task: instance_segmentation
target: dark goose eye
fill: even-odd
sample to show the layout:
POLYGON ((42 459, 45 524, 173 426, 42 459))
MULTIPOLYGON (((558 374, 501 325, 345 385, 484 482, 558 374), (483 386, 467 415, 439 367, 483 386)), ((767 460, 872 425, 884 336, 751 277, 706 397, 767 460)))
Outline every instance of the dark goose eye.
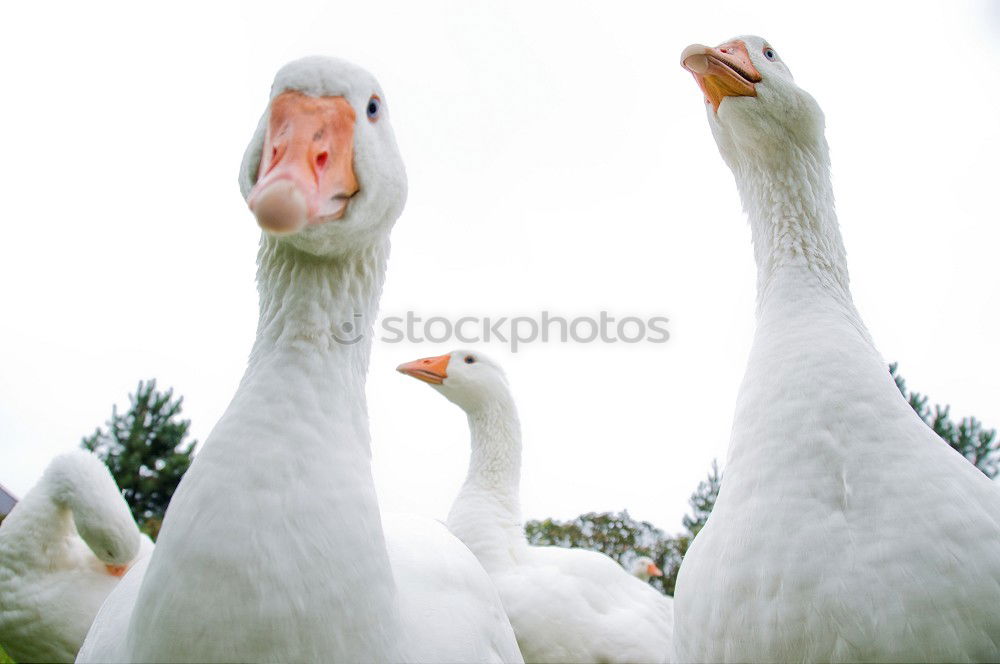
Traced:
POLYGON ((465 363, 470 364, 475 363, 476 360, 475 360, 474 356, 468 355, 464 358, 465 363))
POLYGON ((380 112, 380 99, 376 96, 372 96, 368 102, 366 109, 366 113, 369 120, 373 122, 377 120, 380 112))
POLYGON ((777 59, 777 54, 773 49, 769 47, 764 47, 763 53, 767 59, 773 61, 777 59))

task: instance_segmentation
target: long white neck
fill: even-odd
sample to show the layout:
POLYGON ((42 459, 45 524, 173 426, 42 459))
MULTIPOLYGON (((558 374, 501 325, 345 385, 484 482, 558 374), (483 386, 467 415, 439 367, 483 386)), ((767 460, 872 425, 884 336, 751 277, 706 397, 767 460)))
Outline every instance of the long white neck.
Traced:
POLYGON ((509 394, 467 412, 471 436, 471 455, 467 477, 450 511, 447 523, 452 532, 466 544, 488 571, 511 565, 519 548, 527 546, 521 515, 519 492, 522 451, 520 425, 515 405, 509 394))
MULTIPOLYGON (((237 394, 196 458, 172 504, 158 542, 157 553, 181 560, 184 575, 212 577, 214 592, 231 597, 266 597, 267 613, 254 603, 229 608, 234 612, 220 628, 238 644, 217 643, 234 660, 246 657, 383 661, 398 661, 399 621, 395 587, 385 543, 372 473, 365 382, 371 344, 371 331, 384 276, 389 241, 365 252, 335 259, 311 257, 266 236, 259 255, 260 317, 256 341, 237 394), (203 558, 190 556, 184 539, 197 538, 209 549, 216 568, 202 571, 203 558), (268 652, 241 652, 243 634, 252 641, 270 633, 268 652), (269 622, 267 615, 296 616, 295 622, 280 629, 269 622), (226 564, 225 575, 214 571, 226 564)), ((165 568, 162 583, 174 583, 165 568)), ((157 571, 153 560, 146 581, 157 571)), ((144 638, 136 634, 141 656, 144 638)))
POLYGON ((11 561, 21 558, 32 560, 44 558, 58 560, 63 558, 67 551, 67 538, 76 536, 76 531, 71 510, 68 504, 54 501, 44 485, 40 483, 27 493, 3 523, 2 540, 5 556, 10 556, 11 561))
POLYGON ((837 464, 849 463, 854 457, 847 448, 856 437, 848 431, 830 431, 824 417, 844 407, 845 400, 861 397, 855 393, 862 378, 880 398, 893 399, 899 396, 851 298, 845 252, 835 212, 826 143, 821 137, 811 149, 790 147, 779 154, 746 154, 730 162, 750 221, 758 273, 757 328, 736 411, 727 467, 728 492, 742 485, 750 494, 755 482, 780 481, 793 467, 826 477, 837 464))
POLYGON ((806 304, 838 310, 857 332, 870 341, 868 334, 852 301, 846 255, 834 205, 828 148, 824 138, 820 137, 807 146, 789 144, 779 153, 745 150, 731 163, 743 204, 749 218, 757 267, 758 321, 774 315, 786 315, 790 306, 806 304))

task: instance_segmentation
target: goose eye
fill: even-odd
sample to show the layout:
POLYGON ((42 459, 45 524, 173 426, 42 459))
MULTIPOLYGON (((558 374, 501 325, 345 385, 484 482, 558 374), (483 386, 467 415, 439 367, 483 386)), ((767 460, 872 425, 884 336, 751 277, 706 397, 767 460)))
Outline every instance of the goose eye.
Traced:
POLYGON ((369 120, 373 122, 377 120, 380 112, 380 99, 376 96, 372 96, 369 101, 366 108, 366 113, 369 120))
POLYGON ((476 360, 473 356, 469 355, 464 358, 465 363, 470 364, 475 363, 476 360))
POLYGON ((777 60, 777 54, 773 49, 769 47, 764 47, 763 53, 768 60, 773 61, 777 60))

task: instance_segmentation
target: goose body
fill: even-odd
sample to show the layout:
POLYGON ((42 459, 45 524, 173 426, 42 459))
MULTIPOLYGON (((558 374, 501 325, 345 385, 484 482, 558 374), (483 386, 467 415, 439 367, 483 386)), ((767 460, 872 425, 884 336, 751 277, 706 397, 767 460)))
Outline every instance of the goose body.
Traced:
POLYGON ((73 662, 100 605, 118 583, 125 568, 152 548, 152 543, 139 532, 126 503, 106 466, 89 452, 75 451, 57 457, 50 463, 39 482, 15 507, 0 526, 0 644, 16 662, 73 662))
POLYGON ((663 662, 671 657, 672 601, 631 575, 616 562, 603 554, 589 550, 530 546, 524 534, 519 497, 521 454, 520 427, 514 402, 500 366, 479 352, 458 351, 401 365, 399 371, 428 382, 467 413, 471 432, 471 454, 468 476, 448 515, 447 526, 472 550, 496 584, 526 662, 663 662))
POLYGON ((723 157, 733 171, 751 226, 758 271, 757 328, 735 413, 725 479, 710 519, 688 550, 677 580, 675 642, 679 661, 998 661, 1000 650, 1000 495, 990 481, 931 431, 903 400, 851 300, 845 253, 834 209, 822 113, 813 98, 796 86, 774 49, 759 37, 741 37, 715 48, 690 46, 681 57, 705 92, 709 122, 723 157))
POLYGON ((391 534, 385 531, 375 495, 364 390, 372 327, 386 267, 389 233, 405 202, 406 178, 378 84, 369 73, 341 60, 313 57, 287 64, 276 76, 269 105, 244 158, 240 186, 264 231, 258 261, 260 323, 246 373, 228 409, 210 434, 172 499, 154 553, 141 577, 139 569, 110 597, 87 639, 79 661, 520 661, 512 631, 486 574, 459 541, 431 522, 394 519, 391 534))

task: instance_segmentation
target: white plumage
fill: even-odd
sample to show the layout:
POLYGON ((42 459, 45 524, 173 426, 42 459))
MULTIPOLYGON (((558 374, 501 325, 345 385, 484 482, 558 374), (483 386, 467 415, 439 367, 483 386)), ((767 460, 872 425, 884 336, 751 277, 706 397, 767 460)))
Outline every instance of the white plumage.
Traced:
POLYGON ((632 576, 615 561, 601 553, 580 549, 529 546, 523 530, 519 496, 521 457, 521 434, 516 408, 501 367, 479 352, 454 350, 451 354, 400 365, 400 371, 428 382, 467 413, 471 432, 471 455, 468 476, 448 515, 448 527, 474 552, 497 586, 526 662, 664 662, 671 657, 672 600, 632 576))
POLYGON ((0 644, 16 662, 72 662, 101 604, 118 583, 125 568, 152 548, 152 543, 139 532, 126 503, 106 466, 92 454, 80 450, 57 456, 49 465, 40 480, 0 525, 0 644))
POLYGON ((104 606, 81 653, 80 661, 521 661, 513 634, 489 578, 465 547, 437 522, 387 517, 384 531, 371 476, 370 446, 364 389, 374 319, 386 267, 389 233, 406 200, 406 179, 380 88, 372 75, 346 62, 324 58, 309 58, 289 64, 277 74, 268 109, 245 156, 240 181, 245 197, 268 201, 264 235, 259 256, 260 323, 247 370, 232 402, 204 444, 174 496, 144 576, 130 575, 104 606), (300 189, 296 205, 277 205, 275 200, 291 181, 300 189))
POLYGON ((758 271, 757 330, 736 409, 725 479, 712 515, 686 554, 676 587, 675 643, 680 661, 998 661, 1000 651, 1000 494, 989 480, 922 423, 900 395, 851 300, 845 253, 834 209, 823 115, 813 98, 798 87, 774 50, 759 37, 742 37, 715 49, 688 47, 682 58, 707 93, 709 122, 723 158, 732 169, 750 222, 758 271))

